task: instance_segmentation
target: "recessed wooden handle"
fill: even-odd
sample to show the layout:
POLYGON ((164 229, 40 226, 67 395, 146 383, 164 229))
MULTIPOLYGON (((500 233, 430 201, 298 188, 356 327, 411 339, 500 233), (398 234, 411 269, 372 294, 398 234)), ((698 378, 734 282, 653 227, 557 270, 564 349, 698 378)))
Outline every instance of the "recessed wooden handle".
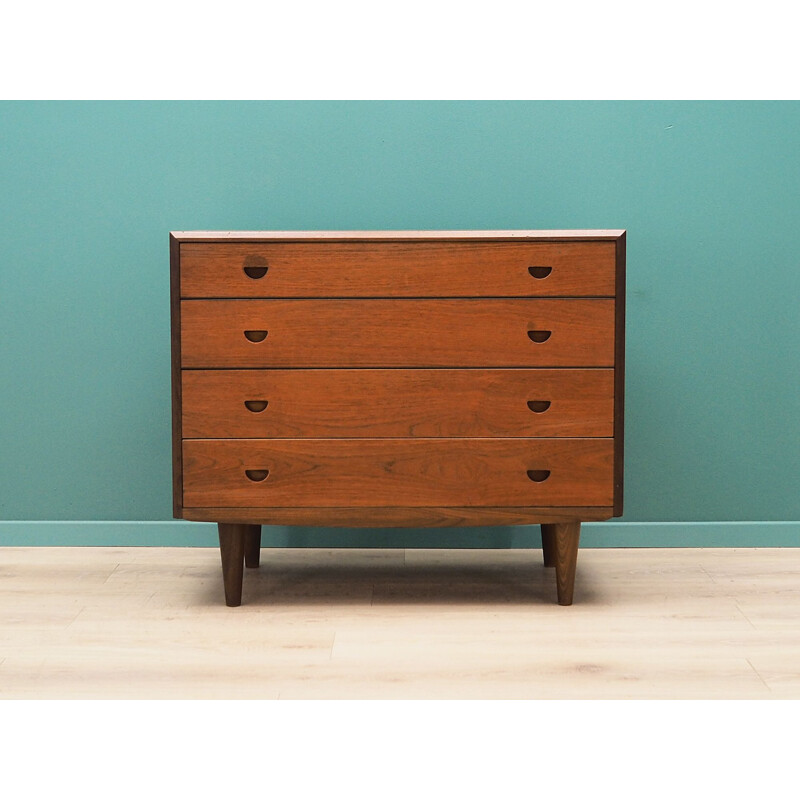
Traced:
POLYGON ((540 400, 527 401, 528 408, 535 413, 542 413, 548 410, 552 401, 540 400))
POLYGON ((264 400, 250 400, 244 402, 244 404, 248 410, 254 413, 259 413, 265 410, 268 405, 268 401, 264 400))
POLYGON ((551 473, 550 470, 527 470, 527 476, 531 481, 539 483, 544 481, 548 479, 551 473))
POLYGON ((529 266, 528 268, 529 274, 533 277, 537 279, 541 279, 545 278, 550 275, 552 271, 552 267, 548 266, 529 266))
POLYGON ((245 273, 249 278, 254 279, 258 279, 262 278, 267 274, 268 268, 266 265, 262 266, 244 266, 243 269, 245 273))
POLYGON ((245 470, 245 474, 248 479, 253 482, 262 482, 267 478, 269 474, 269 470, 245 470))
POLYGON ((528 330, 528 336, 533 342, 540 343, 547 341, 550 338, 552 331, 548 330, 528 330))
POLYGON ((268 336, 268 331, 264 330, 245 330, 244 335, 249 341, 255 343, 261 342, 268 336))

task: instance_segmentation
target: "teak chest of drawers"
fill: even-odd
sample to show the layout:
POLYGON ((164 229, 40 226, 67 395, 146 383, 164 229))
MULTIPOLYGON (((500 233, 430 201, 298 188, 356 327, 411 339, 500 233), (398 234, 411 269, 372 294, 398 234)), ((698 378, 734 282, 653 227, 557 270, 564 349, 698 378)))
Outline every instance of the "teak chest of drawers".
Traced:
POLYGON ((350 526, 438 526, 540 524, 545 566, 555 566, 558 603, 571 604, 581 521, 609 519, 622 513, 625 231, 295 232, 176 232, 171 234, 174 515, 178 518, 218 523, 226 603, 241 604, 243 566, 258 567, 262 524, 350 526))

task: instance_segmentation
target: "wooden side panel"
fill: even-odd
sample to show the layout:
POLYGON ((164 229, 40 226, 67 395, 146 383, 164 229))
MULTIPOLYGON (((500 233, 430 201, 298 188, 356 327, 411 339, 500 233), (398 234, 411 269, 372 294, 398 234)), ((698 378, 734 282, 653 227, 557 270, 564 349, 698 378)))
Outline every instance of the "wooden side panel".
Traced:
POLYGON ((614 377, 611 369, 574 370, 484 369, 356 369, 336 370, 314 369, 251 370, 183 370, 183 436, 189 438, 514 437, 612 437, 614 421, 614 377))
POLYGON ((362 297, 599 296, 615 295, 615 250, 613 242, 350 242, 322 242, 234 243, 187 243, 182 246, 181 292, 183 297, 362 297))
POLYGON ((624 441, 624 406, 625 384, 625 320, 626 298, 626 235, 623 231, 616 243, 616 276, 617 294, 615 302, 615 382, 614 437, 615 446, 614 461, 614 516, 622 516, 623 512, 624 441))
POLYGON ((171 389, 172 411, 172 466, 173 512, 174 518, 182 518, 182 411, 181 350, 180 335, 181 327, 180 312, 181 308, 180 295, 180 242, 170 234, 170 302, 171 324, 171 389))
POLYGON ((184 503, 188 506, 206 507, 333 506, 610 506, 613 501, 613 439, 336 439, 250 440, 218 439, 214 440, 184 440, 184 503))
POLYGON ((376 299, 372 300, 185 300, 181 302, 182 358, 183 367, 347 367, 530 366, 611 367, 614 362, 614 300, 604 299, 572 299, 398 300, 376 299))

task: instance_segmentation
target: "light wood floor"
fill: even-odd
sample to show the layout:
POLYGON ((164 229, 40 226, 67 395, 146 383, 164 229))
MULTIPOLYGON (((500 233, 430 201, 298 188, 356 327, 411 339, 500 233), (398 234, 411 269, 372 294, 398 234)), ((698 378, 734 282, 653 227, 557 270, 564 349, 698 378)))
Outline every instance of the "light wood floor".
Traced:
POLYGON ((579 551, 574 606, 556 606, 554 570, 542 568, 541 551, 451 550, 262 550, 262 568, 246 571, 242 607, 224 607, 218 550, 200 548, 16 548, 0 548, 0 698, 419 698, 507 699, 564 698, 800 698, 800 549, 604 549, 579 551))

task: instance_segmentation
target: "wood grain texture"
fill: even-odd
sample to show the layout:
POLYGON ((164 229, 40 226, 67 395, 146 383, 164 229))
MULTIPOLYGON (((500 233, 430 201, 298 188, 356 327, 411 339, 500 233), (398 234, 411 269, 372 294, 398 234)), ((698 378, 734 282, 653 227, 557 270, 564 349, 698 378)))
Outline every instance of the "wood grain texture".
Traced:
POLYGON ((185 300, 181 302, 182 362, 185 368, 268 367, 345 367, 530 366, 611 367, 614 361, 614 300, 582 299, 377 300, 185 300), (265 340, 255 343, 246 339, 245 330, 268 330, 265 340), (552 331, 547 341, 536 343, 527 336, 530 330, 552 331))
POLYGON ((566 606, 571 605, 573 601, 574 588, 581 522, 574 522, 558 523, 553 526, 553 531, 555 542, 555 564, 558 604, 566 606))
POLYGON ((387 242, 333 242, 319 243, 182 243, 181 248, 181 292, 183 297, 275 297, 390 297, 615 296, 615 244, 608 241, 578 242, 443 242, 431 241, 387 242), (530 274, 529 267, 550 267, 548 275, 538 278, 530 274))
POLYGON ((544 566, 550 568, 556 566, 556 527, 552 524, 541 523, 541 534, 544 566))
POLYGON ((613 439, 289 439, 259 440, 184 440, 184 505, 195 506, 346 506, 610 506, 613 502, 613 439), (528 470, 550 470, 550 476, 540 484, 529 479, 528 470), (267 479, 256 483, 246 477, 246 470, 269 470, 267 479))
POLYGON ((173 515, 176 519, 181 517, 182 501, 182 434, 181 357, 180 333, 181 329, 180 314, 180 269, 179 242, 170 234, 170 303, 171 325, 171 400, 172 422, 172 483, 173 515))
POLYGON ((244 604, 234 612, 221 602, 219 553, 211 547, 4 547, 0 549, 0 693, 3 699, 512 699, 800 699, 800 548, 582 548, 572 610, 554 604, 553 572, 542 568, 540 550, 274 548, 260 569, 246 573, 244 604))
POLYGON ((614 379, 613 370, 457 369, 269 369, 261 370, 184 370, 182 376, 183 415, 182 426, 184 438, 467 437, 612 437, 614 417, 614 379), (545 411, 534 412, 527 403, 550 403, 545 411))
POLYGON ((245 537, 249 526, 236 524, 219 523, 218 527, 225 599, 227 607, 235 607, 241 605, 245 544, 245 537))
MULTIPOLYGON (((449 528, 453 527, 518 525, 563 522, 572 520, 595 521, 609 520, 613 515, 613 507, 404 507, 241 507, 184 507, 181 514, 185 520, 209 522, 257 523, 275 525, 343 527, 378 527, 383 528, 416 527, 449 528)), ((451 536, 447 530, 444 535, 451 536)))
POLYGON ((247 525, 245 530, 244 549, 244 554, 245 566, 249 568, 257 568, 260 563, 261 535, 261 524, 247 525))
POLYGON ((622 231, 616 242, 616 276, 617 296, 615 306, 615 383, 614 438, 615 442, 614 469, 615 498, 614 502, 615 516, 623 516, 624 443, 624 409, 625 387, 625 338, 626 284, 626 234, 622 231))

